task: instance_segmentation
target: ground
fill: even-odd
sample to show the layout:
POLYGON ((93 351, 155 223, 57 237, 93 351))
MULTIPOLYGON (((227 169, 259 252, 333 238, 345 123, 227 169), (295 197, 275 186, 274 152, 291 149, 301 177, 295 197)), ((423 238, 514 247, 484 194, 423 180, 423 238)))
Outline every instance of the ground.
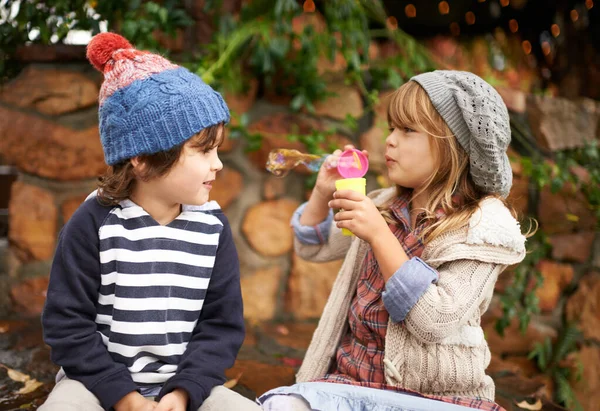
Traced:
MULTIPOLYGON (((253 398, 274 387, 293 384, 296 373, 317 323, 258 323, 247 325, 247 335, 234 367, 227 371, 229 382, 237 392, 249 398, 253 398)), ((0 321, 0 411, 35 410, 42 404, 52 388, 57 368, 50 360, 49 349, 42 341, 42 332, 39 316, 0 321), (31 392, 19 395, 18 390, 37 387, 32 378, 40 382, 39 386, 31 392)), ((518 410, 517 404, 533 393, 539 391, 540 387, 508 372, 497 372, 491 376, 497 381, 497 401, 508 410, 518 410)), ((532 410, 558 410, 562 409, 544 401, 537 408, 534 400, 530 400, 533 405, 532 410)))

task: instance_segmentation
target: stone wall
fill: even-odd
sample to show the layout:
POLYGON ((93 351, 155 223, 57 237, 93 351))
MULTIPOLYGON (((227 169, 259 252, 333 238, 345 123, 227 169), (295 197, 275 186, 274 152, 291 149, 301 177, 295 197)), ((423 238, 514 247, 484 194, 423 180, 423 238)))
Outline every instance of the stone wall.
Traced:
MULTIPOLYGON (((294 209, 310 195, 305 185, 306 171, 299 169, 281 180, 270 175, 264 169, 267 153, 275 147, 305 149, 300 142, 290 142, 286 137, 289 133, 304 134, 338 125, 341 132, 328 138, 338 146, 350 142, 371 151, 371 166, 368 178, 369 190, 385 184, 382 152, 387 128, 384 105, 380 104, 371 112, 366 110, 359 92, 335 79, 328 85, 337 95, 317 105, 314 115, 290 112, 280 97, 266 93, 258 99, 258 83, 253 83, 245 95, 225 95, 227 102, 236 114, 247 113, 251 122, 249 132, 263 135, 263 143, 259 151, 247 152, 243 141, 228 138, 221 150, 225 167, 214 186, 212 198, 219 202, 230 220, 240 257, 246 318, 251 322, 288 320, 317 321, 342 261, 318 264, 305 262, 293 253, 289 221, 294 209), (359 130, 352 132, 340 124, 348 114, 359 120, 359 130)), ((43 304, 49 269, 59 231, 85 197, 95 188, 95 177, 105 169, 97 128, 97 99, 100 77, 84 61, 67 64, 38 63, 29 65, 20 75, 0 91, 0 155, 19 169, 18 180, 12 185, 9 209, 9 244, 5 266, 0 271, 0 312, 39 313, 43 304)), ((578 354, 584 364, 598 364, 600 359, 600 242, 595 217, 577 187, 568 187, 555 195, 546 189, 538 194, 522 173, 514 149, 511 153, 515 181, 510 198, 520 213, 533 212, 552 245, 552 256, 538 264, 545 281, 538 291, 542 313, 532 321, 523 337, 513 324, 502 340, 492 328, 501 311, 497 298, 482 321, 494 355, 491 370, 510 369, 527 378, 540 378, 533 364, 525 357, 533 345, 548 336, 554 338, 565 320, 574 320, 585 333, 586 343, 578 354)), ((558 120, 561 110, 548 109, 554 102, 564 107, 572 103, 557 100, 542 101, 505 89, 503 95, 510 107, 518 100, 522 111, 532 112, 531 125, 538 138, 546 140, 548 148, 557 147, 556 128, 561 125, 568 130, 582 129, 571 111, 558 120)), ((583 382, 577 384, 578 395, 588 409, 600 409, 600 375, 595 367, 585 367, 583 382)), ((513 271, 509 270, 499 280, 497 288, 500 292, 512 282, 513 271)), ((598 111, 587 111, 586 124, 598 123, 598 111)), ((579 138, 598 138, 597 131, 588 132, 579 138)))

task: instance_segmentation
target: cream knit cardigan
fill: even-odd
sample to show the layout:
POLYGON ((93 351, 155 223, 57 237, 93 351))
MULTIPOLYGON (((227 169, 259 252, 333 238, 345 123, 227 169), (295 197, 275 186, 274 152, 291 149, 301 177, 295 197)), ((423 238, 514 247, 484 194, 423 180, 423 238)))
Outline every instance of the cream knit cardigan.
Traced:
MULTIPOLYGON (((428 264, 439 272, 439 281, 428 288, 409 312, 403 325, 389 320, 385 344, 384 364, 387 383, 427 394, 479 397, 494 401, 495 391, 493 380, 484 372, 492 358, 480 324, 481 316, 489 306, 498 275, 508 266, 522 261, 525 254, 525 238, 521 233, 519 225, 501 201, 491 198, 482 201, 478 209, 464 228, 445 233, 426 246, 421 257, 428 264)), ((297 382, 311 381, 326 375, 347 326, 347 317, 351 301, 356 292, 361 263, 369 245, 358 238, 342 236, 340 230, 332 223, 328 243, 321 245, 305 245, 296 240, 295 249, 299 256, 310 261, 323 262, 346 257, 333 286, 332 290, 297 377, 297 382)), ((370 196, 377 205, 381 205, 396 194, 395 188, 374 191, 370 196)))

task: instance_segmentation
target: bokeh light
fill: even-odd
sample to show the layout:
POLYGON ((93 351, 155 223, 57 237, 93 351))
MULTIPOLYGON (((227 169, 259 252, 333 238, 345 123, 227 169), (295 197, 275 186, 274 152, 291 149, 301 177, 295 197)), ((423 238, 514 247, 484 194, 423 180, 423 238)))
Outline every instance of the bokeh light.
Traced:
POLYGON ((444 15, 449 14, 450 8, 450 7, 447 1, 441 1, 438 5, 438 7, 440 14, 444 15))
POLYGON ((468 23, 466 24, 472 25, 475 23, 476 19, 475 15, 473 12, 469 11, 470 12, 467 12, 465 16, 465 21, 468 23))

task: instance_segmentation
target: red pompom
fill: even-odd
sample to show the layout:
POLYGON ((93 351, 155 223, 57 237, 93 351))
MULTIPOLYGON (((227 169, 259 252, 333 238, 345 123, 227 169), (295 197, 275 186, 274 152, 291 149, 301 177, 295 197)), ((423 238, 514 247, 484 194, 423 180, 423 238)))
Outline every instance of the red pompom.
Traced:
POLYGON ((104 68, 106 64, 111 58, 114 52, 119 49, 129 49, 133 47, 125 38, 117 34, 108 32, 98 34, 92 38, 87 47, 87 58, 94 67, 101 72, 104 73, 104 68))

